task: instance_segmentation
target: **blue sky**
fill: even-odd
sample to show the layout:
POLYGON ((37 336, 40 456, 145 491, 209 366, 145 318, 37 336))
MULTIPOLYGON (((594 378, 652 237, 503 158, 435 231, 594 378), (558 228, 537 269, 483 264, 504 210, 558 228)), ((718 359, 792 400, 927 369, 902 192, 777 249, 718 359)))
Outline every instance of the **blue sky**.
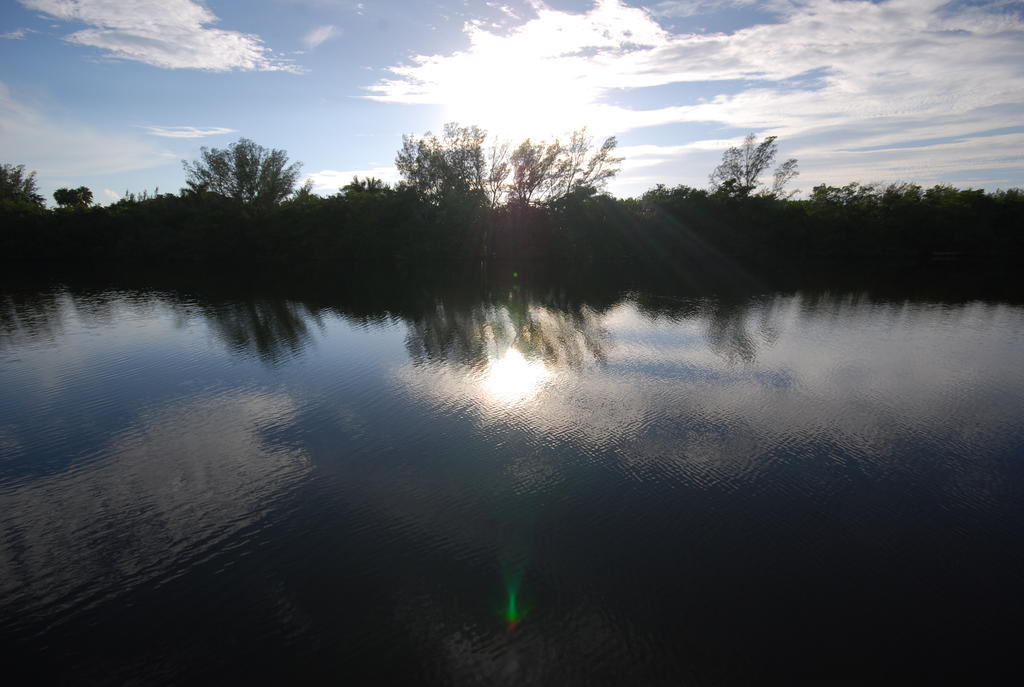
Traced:
POLYGON ((1024 186, 1024 2, 911 0, 730 0, 720 1, 535 0, 382 2, 339 0, 9 0, 0 9, 0 160, 37 170, 40 188, 48 197, 56 187, 88 185, 99 202, 110 202, 126 191, 177 191, 185 182, 180 160, 197 158, 201 146, 222 147, 242 136, 289 152, 322 193, 330 193, 359 173, 395 180, 393 160, 403 134, 439 130, 445 120, 478 125, 503 138, 550 138, 585 125, 596 138, 617 135, 625 162, 610 190, 620 196, 637 195, 657 183, 703 186, 724 149, 750 132, 778 136, 780 156, 800 159, 798 186, 806 191, 818 183, 911 181, 993 189, 1024 186))

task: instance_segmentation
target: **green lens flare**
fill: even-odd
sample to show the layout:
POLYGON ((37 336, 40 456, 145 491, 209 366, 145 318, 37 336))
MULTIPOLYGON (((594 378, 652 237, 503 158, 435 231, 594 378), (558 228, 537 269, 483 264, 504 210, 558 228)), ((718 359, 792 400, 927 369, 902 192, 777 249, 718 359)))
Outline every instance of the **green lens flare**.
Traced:
POLYGON ((527 543, 516 528, 503 528, 500 535, 499 566, 504 592, 503 603, 495 609, 504 622, 509 632, 515 632, 518 626, 529 613, 530 607, 523 608, 521 592, 522 585, 528 566, 527 543))
POLYGON ((517 623, 521 617, 517 605, 517 595, 515 591, 509 590, 505 614, 505 618, 508 623, 517 623))
POLYGON ((526 615, 526 611, 520 607, 518 597, 518 585, 510 585, 506 586, 506 602, 503 611, 503 616, 509 632, 515 632, 519 624, 526 615))

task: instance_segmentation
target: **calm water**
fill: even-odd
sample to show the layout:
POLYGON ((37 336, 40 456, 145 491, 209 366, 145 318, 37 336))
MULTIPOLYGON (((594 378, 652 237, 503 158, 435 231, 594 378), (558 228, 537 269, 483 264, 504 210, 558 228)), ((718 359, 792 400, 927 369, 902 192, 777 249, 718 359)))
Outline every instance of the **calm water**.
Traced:
POLYGON ((7 287, 0 303, 0 640, 6 666, 32 669, 38 681, 162 684, 240 680, 346 684, 747 685, 778 681, 835 684, 961 676, 966 684, 1008 667, 1019 644, 1024 572, 1024 306, 1002 294, 817 285, 780 290, 754 285, 738 293, 700 285, 589 288, 532 283, 523 277, 444 290, 416 282, 382 288, 356 281, 314 290, 60 284, 7 287))

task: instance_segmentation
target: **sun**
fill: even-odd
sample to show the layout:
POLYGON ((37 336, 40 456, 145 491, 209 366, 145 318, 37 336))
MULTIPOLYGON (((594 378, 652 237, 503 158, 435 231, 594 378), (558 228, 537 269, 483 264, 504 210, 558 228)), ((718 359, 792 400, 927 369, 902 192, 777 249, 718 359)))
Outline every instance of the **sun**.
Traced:
POLYGON ((596 93, 585 75, 581 73, 571 58, 554 59, 542 49, 509 50, 509 44, 499 42, 489 45, 485 41, 477 43, 471 59, 463 59, 449 66, 457 72, 446 74, 443 101, 446 121, 477 125, 498 137, 517 141, 527 137, 543 139, 594 123, 596 93))

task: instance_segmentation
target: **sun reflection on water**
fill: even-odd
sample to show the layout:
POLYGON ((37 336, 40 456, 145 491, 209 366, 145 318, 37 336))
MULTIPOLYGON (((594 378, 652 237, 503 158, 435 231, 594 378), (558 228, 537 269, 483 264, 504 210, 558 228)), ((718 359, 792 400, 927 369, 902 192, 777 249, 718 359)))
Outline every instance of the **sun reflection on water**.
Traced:
POLYGON ((502 355, 489 359, 480 383, 491 400, 507 404, 518 403, 532 399, 543 387, 552 374, 543 361, 528 359, 518 350, 510 347, 502 355))

